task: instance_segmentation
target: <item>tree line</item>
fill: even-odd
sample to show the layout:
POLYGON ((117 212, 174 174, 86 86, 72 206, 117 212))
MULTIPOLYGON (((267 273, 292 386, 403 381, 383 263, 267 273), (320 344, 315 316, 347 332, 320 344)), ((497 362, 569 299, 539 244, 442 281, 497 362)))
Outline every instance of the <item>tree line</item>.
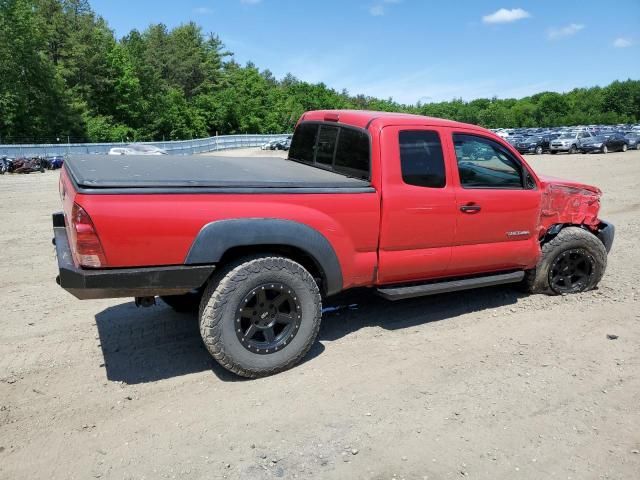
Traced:
POLYGON ((363 109, 406 112, 447 118, 490 127, 528 127, 600 123, 610 124, 640 121, 640 80, 616 81, 605 87, 581 88, 565 93, 544 92, 520 99, 480 99, 466 102, 460 99, 444 102, 409 105, 332 89, 322 83, 312 84, 288 75, 279 80, 268 70, 261 71, 253 64, 239 65, 216 34, 206 33, 193 22, 170 29, 161 24, 153 24, 143 31, 133 30, 121 38, 117 38, 104 19, 94 13, 88 0, 0 0, 0 143, 18 143, 52 141, 176 140, 237 133, 279 133, 291 131, 300 115, 308 109, 363 109))

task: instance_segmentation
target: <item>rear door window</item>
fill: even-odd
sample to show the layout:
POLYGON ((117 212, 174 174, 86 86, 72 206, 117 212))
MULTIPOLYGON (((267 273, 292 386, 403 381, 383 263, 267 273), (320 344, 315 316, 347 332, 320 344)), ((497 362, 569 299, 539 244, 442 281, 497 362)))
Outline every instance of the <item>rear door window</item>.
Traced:
POLYGON ((443 188, 446 184, 446 178, 444 160, 441 142, 438 133, 434 131, 400 131, 399 137, 401 168, 403 181, 408 184, 417 186, 433 188, 443 188))

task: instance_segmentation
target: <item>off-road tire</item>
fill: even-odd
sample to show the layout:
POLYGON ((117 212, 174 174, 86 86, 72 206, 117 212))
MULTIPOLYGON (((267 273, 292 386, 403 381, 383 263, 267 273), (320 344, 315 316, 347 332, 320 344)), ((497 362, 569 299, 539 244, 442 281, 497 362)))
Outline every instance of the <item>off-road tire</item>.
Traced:
POLYGON ((525 289, 531 293, 544 293, 550 295, 557 295, 550 283, 550 270, 556 258, 566 251, 574 249, 585 249, 592 259, 592 272, 587 285, 579 291, 590 290, 597 286, 605 273, 607 262, 607 252, 602 242, 593 234, 579 227, 566 227, 557 234, 554 238, 542 245, 542 254, 536 268, 526 272, 524 282, 525 289))
POLYGON ((185 313, 198 313, 200 303, 202 296, 202 290, 198 290, 181 295, 161 296, 160 298, 176 312, 185 313))
POLYGON ((221 366, 243 377, 254 378, 272 375, 291 368, 305 356, 315 341, 320 327, 322 311, 320 291, 312 275, 299 264, 287 258, 272 256, 246 257, 219 271, 210 281, 203 294, 199 312, 201 336, 209 352, 221 366), (301 307, 301 317, 299 329, 291 341, 281 350, 266 354, 261 354, 250 351, 243 346, 236 333, 236 313, 243 298, 253 289, 268 282, 275 282, 286 285, 298 296, 301 307))

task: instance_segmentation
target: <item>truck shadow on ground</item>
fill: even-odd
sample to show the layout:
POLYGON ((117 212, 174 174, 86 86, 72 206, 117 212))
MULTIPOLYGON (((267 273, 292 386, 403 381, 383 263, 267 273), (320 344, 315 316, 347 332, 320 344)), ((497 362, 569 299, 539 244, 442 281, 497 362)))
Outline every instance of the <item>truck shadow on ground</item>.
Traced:
MULTIPOLYGON (((108 380, 133 384, 151 382, 209 370, 224 381, 244 381, 220 366, 212 359, 201 341, 196 315, 176 313, 160 300, 157 306, 147 309, 137 308, 130 302, 107 308, 95 316, 108 380)), ((325 350, 321 342, 334 341, 362 328, 376 326, 390 330, 409 328, 466 314, 514 304, 523 296, 516 288, 503 286, 392 302, 379 298, 371 289, 358 289, 342 293, 325 300, 323 320, 318 339, 303 362, 311 361, 325 350)))

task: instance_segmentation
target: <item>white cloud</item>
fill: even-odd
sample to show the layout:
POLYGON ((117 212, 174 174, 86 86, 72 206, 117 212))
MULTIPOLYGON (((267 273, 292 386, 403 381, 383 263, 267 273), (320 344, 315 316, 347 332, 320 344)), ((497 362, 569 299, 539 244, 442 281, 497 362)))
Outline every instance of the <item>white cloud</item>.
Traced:
POLYGON ((553 40, 562 38, 572 36, 580 31, 585 28, 585 25, 573 23, 563 27, 549 29, 547 35, 550 40, 553 40))
POLYGON ((523 9, 519 8, 509 9, 501 8, 495 12, 488 15, 483 16, 482 19, 483 23, 490 24, 505 23, 509 23, 531 17, 530 13, 523 9))
POLYGON ((197 7, 193 9, 193 12, 197 14, 204 15, 208 15, 213 13, 213 11, 211 8, 202 6, 204 7, 197 7))
POLYGON ((613 42, 613 46, 617 48, 626 48, 632 46, 633 44, 632 40, 631 40, 627 38, 619 37, 613 42))
POLYGON ((391 4, 398 4, 402 2, 402 0, 380 0, 379 2, 375 3, 369 7, 369 11, 370 15, 375 16, 384 16, 387 10, 387 6, 391 4))

